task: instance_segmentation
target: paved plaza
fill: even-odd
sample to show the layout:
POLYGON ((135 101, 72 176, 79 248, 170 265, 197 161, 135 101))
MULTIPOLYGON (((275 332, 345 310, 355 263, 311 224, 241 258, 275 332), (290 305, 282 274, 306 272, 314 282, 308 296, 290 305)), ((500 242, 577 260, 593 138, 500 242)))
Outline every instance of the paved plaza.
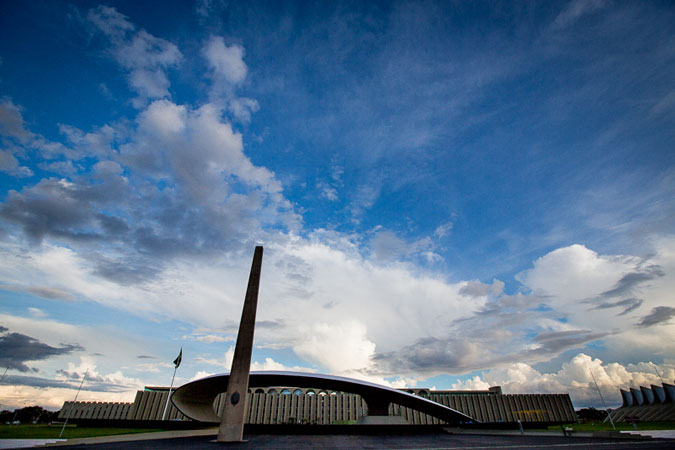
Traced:
POLYGON ((61 447, 70 449, 83 448, 150 449, 221 449, 226 448, 249 449, 333 449, 337 450, 348 449, 468 449, 478 450, 483 449, 601 449, 675 449, 675 440, 641 439, 606 439, 553 436, 487 435, 444 434, 436 434, 383 436, 351 435, 256 435, 244 436, 248 441, 244 443, 219 444, 215 442, 215 435, 186 437, 155 440, 139 440, 123 442, 91 443, 61 447))

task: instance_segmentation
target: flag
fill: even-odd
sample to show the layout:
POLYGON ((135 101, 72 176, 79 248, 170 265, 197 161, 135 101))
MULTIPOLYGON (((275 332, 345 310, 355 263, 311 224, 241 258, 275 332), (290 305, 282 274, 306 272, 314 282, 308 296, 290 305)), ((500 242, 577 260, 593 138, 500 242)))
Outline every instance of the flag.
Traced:
POLYGON ((178 368, 180 366, 182 359, 182 347, 178 356, 173 362, 173 363, 175 366, 175 368, 178 368))

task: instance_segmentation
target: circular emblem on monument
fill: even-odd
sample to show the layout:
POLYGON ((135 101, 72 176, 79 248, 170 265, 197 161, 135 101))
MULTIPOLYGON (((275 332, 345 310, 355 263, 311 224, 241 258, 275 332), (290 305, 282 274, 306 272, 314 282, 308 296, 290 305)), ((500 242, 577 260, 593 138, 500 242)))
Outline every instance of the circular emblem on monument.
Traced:
POLYGON ((235 392, 231 395, 230 400, 232 404, 233 405, 235 405, 239 402, 240 398, 240 394, 237 392, 235 392))

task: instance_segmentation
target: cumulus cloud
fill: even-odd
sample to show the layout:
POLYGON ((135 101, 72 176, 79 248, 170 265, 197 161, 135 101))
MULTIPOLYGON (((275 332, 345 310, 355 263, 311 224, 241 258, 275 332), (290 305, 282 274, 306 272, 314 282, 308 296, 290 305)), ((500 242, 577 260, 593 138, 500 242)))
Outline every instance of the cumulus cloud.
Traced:
POLYGON ((333 372, 339 372, 363 369, 370 367, 370 359, 375 349, 375 344, 367 338, 367 327, 357 320, 334 323, 317 323, 310 325, 301 326, 299 342, 294 345, 294 351, 300 356, 333 372))
POLYGON ((70 381, 81 380, 86 375, 86 383, 89 390, 104 392, 126 392, 134 388, 142 388, 143 384, 140 380, 125 376, 121 370, 117 370, 113 372, 105 374, 100 373, 97 369, 96 359, 90 356, 81 356, 79 365, 69 362, 67 368, 57 370, 56 380, 70 381))
POLYGON ((25 363, 43 360, 56 356, 68 354, 77 351, 84 350, 79 344, 60 344, 59 347, 54 347, 44 343, 32 337, 19 333, 11 332, 5 327, 0 326, 0 366, 16 370, 23 372, 36 371, 36 369, 32 369, 25 363))
MULTIPOLYGON (((290 367, 276 361, 272 358, 266 357, 262 363, 258 361, 252 361, 250 367, 250 371, 283 371, 304 372, 308 372, 312 373, 317 371, 314 369, 302 366, 294 366, 290 367)), ((222 367, 227 373, 231 369, 234 353, 234 346, 230 346, 221 359, 213 358, 196 357, 196 361, 205 364, 222 367)), ((193 378, 197 379, 198 377, 193 378)))
POLYGON ((61 408, 65 401, 72 401, 86 371, 87 377, 78 396, 78 401, 93 401, 128 402, 132 401, 136 390, 144 386, 139 380, 127 377, 119 370, 109 373, 100 373, 97 369, 95 359, 91 357, 81 357, 79 366, 69 362, 67 369, 59 370, 54 378, 8 374, 0 387, 0 397, 3 401, 3 406, 7 408, 13 408, 25 406, 25 399, 30 399, 31 404, 37 404, 55 410, 61 408))
POLYGON ((675 364, 669 360, 658 366, 649 362, 624 365, 615 362, 606 364, 601 360, 580 352, 568 361, 564 362, 558 372, 543 373, 524 363, 513 363, 497 369, 492 369, 465 381, 454 384, 452 389, 484 389, 490 386, 501 385, 505 393, 569 393, 576 407, 604 407, 593 380, 593 376, 605 399, 612 408, 622 404, 619 389, 654 384, 662 384, 656 372, 661 373, 663 377, 672 379, 675 374, 675 364))
POLYGON ((620 280, 625 272, 633 268, 636 262, 634 259, 611 256, 602 256, 582 245, 576 244, 571 246, 557 249, 538 259, 533 263, 533 268, 520 273, 516 278, 535 292, 539 292, 561 301, 576 301, 596 296, 613 288, 620 280))
POLYGON ((292 205, 283 197, 281 185, 269 170, 253 165, 243 151, 241 135, 235 132, 229 123, 221 119, 218 107, 208 104, 196 109, 159 99, 139 113, 135 128, 117 153, 110 150, 116 131, 105 126, 91 133, 84 133, 71 127, 64 127, 73 146, 86 148, 88 156, 101 159, 87 171, 67 178, 45 178, 21 191, 10 191, 5 202, 0 207, 0 216, 6 224, 14 224, 34 245, 51 238, 81 248, 96 248, 104 242, 116 243, 116 251, 93 251, 81 254, 90 261, 93 273, 109 280, 125 284, 144 283, 156 276, 159 268, 153 257, 191 254, 208 255, 223 249, 237 248, 267 227, 279 223, 292 229, 298 227, 298 217, 292 210, 292 205), (159 189, 148 180, 164 181, 166 188, 159 189), (231 190, 231 185, 245 185, 246 189, 231 190))

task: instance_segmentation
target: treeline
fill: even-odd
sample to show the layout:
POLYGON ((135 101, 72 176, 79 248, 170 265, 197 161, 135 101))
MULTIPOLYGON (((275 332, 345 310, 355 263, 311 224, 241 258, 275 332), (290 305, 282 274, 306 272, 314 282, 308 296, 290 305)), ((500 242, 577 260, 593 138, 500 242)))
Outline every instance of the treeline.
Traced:
POLYGON ((584 408, 576 411, 577 416, 580 422, 601 422, 607 418, 607 411, 603 410, 599 410, 590 406, 589 408, 584 408))
POLYGON ((58 411, 50 411, 38 406, 30 406, 22 408, 13 411, 7 410, 0 411, 0 424, 10 424, 18 422, 22 424, 43 423, 48 423, 57 420, 58 411))

